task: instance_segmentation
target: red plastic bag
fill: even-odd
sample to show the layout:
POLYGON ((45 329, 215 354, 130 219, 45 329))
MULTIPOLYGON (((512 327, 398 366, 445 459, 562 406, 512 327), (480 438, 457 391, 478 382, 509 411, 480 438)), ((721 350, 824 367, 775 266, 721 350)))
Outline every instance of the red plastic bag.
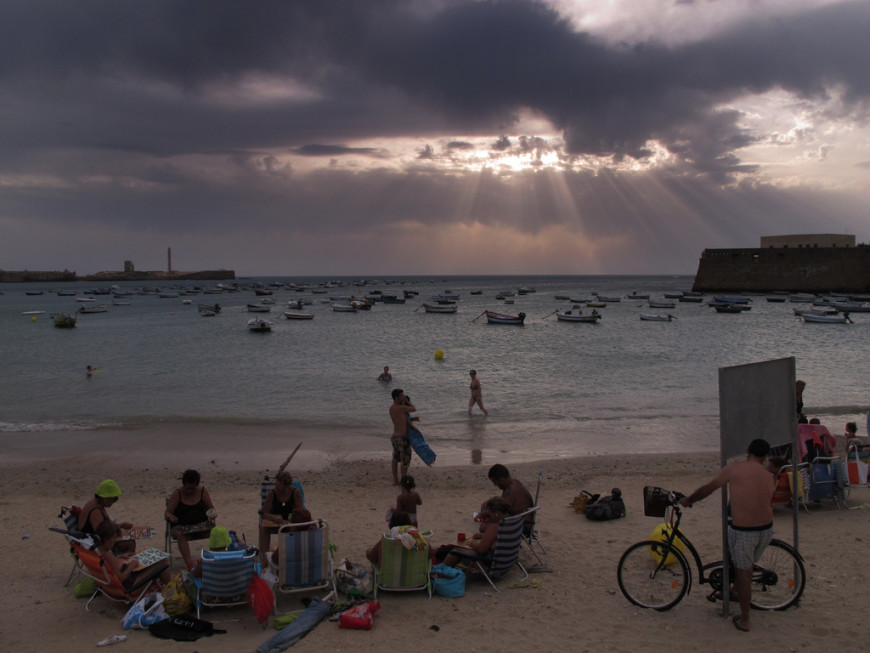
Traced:
POLYGON ((370 630, 373 624, 373 616, 381 607, 379 601, 371 600, 353 607, 343 613, 339 617, 339 628, 353 629, 370 630))
POLYGON ((274 595, 271 588, 268 583, 255 572, 249 585, 248 592, 248 604, 254 612, 257 619, 260 624, 264 624, 272 613, 274 604, 274 595))

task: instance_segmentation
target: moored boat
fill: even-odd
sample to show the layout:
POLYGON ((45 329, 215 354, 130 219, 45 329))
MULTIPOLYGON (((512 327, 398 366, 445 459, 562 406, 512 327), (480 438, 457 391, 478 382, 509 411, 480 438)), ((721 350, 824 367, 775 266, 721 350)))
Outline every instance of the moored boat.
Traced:
POLYGON ((650 299, 648 302, 648 306, 651 308, 668 309, 674 309, 676 306, 676 302, 672 301, 668 301, 654 300, 650 299))
POLYGON ((76 325, 77 319, 74 314, 67 314, 61 313, 51 315, 55 327, 62 328, 74 328, 76 325))
POLYGON ((271 307, 267 305, 257 304, 247 304, 246 308, 248 312, 263 312, 263 313, 271 311, 271 307))
POLYGON ((198 308, 199 312, 210 311, 214 313, 218 313, 223 309, 219 303, 211 304, 203 304, 198 304, 198 308))
POLYGON ((591 313, 584 315, 581 310, 577 309, 578 310, 570 309, 572 310, 560 311, 554 311, 558 321, 576 322, 591 323, 595 323, 600 320, 602 316, 598 311, 593 309, 591 313))
POLYGON ((811 312, 807 312, 800 315, 804 322, 817 323, 852 323, 848 313, 825 315, 821 315, 811 312))
POLYGON ((332 310, 335 312, 357 312, 357 308, 353 305, 349 303, 337 302, 332 302, 332 310))
POLYGON ((310 320, 314 318, 314 315, 309 313, 304 313, 293 311, 285 311, 283 314, 286 319, 291 320, 310 320))
POLYGON ((456 313, 458 309, 457 305, 428 304, 424 303, 422 306, 426 313, 456 313))
POLYGON ((519 325, 523 325, 526 314, 521 312, 517 315, 509 315, 486 310, 485 313, 489 324, 519 325))
POLYGON ((79 313, 102 313, 107 312, 107 305, 103 304, 88 306, 81 306, 78 310, 79 313))
POLYGON ((674 319, 678 319, 676 317, 670 314, 658 314, 640 313, 640 320, 645 321, 650 321, 669 322, 674 319))
POLYGON ((273 324, 271 321, 266 320, 262 318, 257 317, 249 320, 247 324, 250 331, 255 332, 267 332, 272 330, 273 324))

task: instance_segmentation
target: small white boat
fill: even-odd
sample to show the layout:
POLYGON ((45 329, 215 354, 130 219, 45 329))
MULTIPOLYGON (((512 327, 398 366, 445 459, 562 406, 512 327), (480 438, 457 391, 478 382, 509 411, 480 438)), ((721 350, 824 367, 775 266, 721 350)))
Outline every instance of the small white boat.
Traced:
POLYGON ((831 301, 830 306, 840 312, 870 312, 870 305, 863 303, 848 301, 831 301))
POLYGON ((103 313, 108 311, 106 304, 98 304, 100 305, 88 306, 83 306, 79 308, 78 312, 83 314, 88 313, 103 313))
POLYGON ((335 312, 357 312, 357 308, 351 303, 332 302, 332 310, 335 312))
POLYGON ((558 321, 576 322, 591 323, 595 323, 600 320, 602 316, 598 311, 593 309, 594 310, 590 313, 584 316, 581 310, 573 310, 560 311, 554 311, 558 321))
POLYGON ((198 312, 204 317, 214 317, 216 316, 216 312, 214 310, 206 308, 204 309, 199 307, 198 312))
POLYGON ((89 303, 96 302, 96 299, 92 297, 77 297, 76 296, 75 301, 83 303, 89 303))
POLYGON ((671 301, 667 301, 655 300, 650 299, 648 302, 648 306, 651 308, 668 309, 674 309, 676 306, 676 302, 671 301))
POLYGON ((648 321, 669 322, 672 320, 677 319, 676 317, 670 314, 658 314, 640 313, 640 320, 644 321, 648 321))
POLYGON ((793 312, 795 316, 802 316, 806 314, 810 314, 820 316, 836 315, 839 311, 833 307, 829 308, 824 308, 812 307, 810 308, 794 308, 793 312))
POLYGON ((130 300, 122 299, 113 299, 112 304, 114 306, 127 306, 131 305, 131 301, 130 300))
POLYGON ((183 299, 182 302, 185 305, 192 305, 192 300, 190 299, 183 299))
POLYGON ((486 309, 485 314, 487 318, 487 322, 490 324, 517 325, 523 325, 526 315, 523 311, 516 315, 503 314, 487 310, 486 309))
POLYGON ((458 309, 457 305, 442 305, 438 304, 434 305, 424 303, 422 306, 425 310, 426 313, 456 313, 458 309))
POLYGON ((832 315, 820 315, 808 312, 801 315, 804 322, 821 323, 852 323, 848 313, 832 315))
POLYGON ((247 304, 247 312, 259 312, 266 313, 271 311, 271 307, 267 305, 255 304, 247 304))
POLYGON ((314 318, 314 315, 309 313, 304 313, 292 311, 285 311, 283 314, 286 319, 291 320, 310 320, 314 318))
POLYGON ((272 330, 273 323, 267 320, 257 317, 259 318, 253 318, 248 321, 248 329, 253 332, 267 332, 272 330))
POLYGON ((691 303, 701 303, 703 300, 703 296, 689 295, 684 294, 678 298, 678 302, 691 303))
POLYGON ((41 310, 33 310, 29 311, 26 311, 22 312, 22 315, 40 315, 45 313, 47 311, 41 310))

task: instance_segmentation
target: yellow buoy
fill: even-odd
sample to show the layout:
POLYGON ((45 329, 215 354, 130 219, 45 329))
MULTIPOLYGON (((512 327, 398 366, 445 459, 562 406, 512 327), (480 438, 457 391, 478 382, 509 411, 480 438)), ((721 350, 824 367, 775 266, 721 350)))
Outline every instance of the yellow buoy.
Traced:
POLYGON ((37 321, 36 315, 35 317, 34 315, 31 319, 32 323, 33 322, 37 321))
MULTIPOLYGON (((665 542, 670 535, 671 531, 671 525, 663 523, 655 528, 650 535, 649 539, 653 541, 660 541, 665 542)), ((650 556, 658 563, 661 559, 661 549, 650 548, 650 556)), ((679 538, 675 538, 674 543, 674 547, 681 553, 685 553, 684 543, 679 538)), ((676 558, 671 552, 665 561, 665 565, 670 565, 677 562, 676 558)))
POLYGON ((444 352, 442 349, 438 349, 435 353, 435 359, 438 360, 442 360, 444 356, 444 352))

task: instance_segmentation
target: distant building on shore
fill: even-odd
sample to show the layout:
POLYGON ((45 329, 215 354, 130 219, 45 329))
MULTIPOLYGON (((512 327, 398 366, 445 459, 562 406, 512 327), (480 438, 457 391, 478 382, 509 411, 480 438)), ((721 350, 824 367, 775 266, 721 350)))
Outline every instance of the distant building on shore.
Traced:
POLYGON ((855 235, 825 234, 761 236, 759 248, 733 249, 707 249, 702 253, 693 287, 697 291, 726 292, 765 292, 778 291, 822 293, 827 292, 870 293, 870 246, 856 243, 855 235))

